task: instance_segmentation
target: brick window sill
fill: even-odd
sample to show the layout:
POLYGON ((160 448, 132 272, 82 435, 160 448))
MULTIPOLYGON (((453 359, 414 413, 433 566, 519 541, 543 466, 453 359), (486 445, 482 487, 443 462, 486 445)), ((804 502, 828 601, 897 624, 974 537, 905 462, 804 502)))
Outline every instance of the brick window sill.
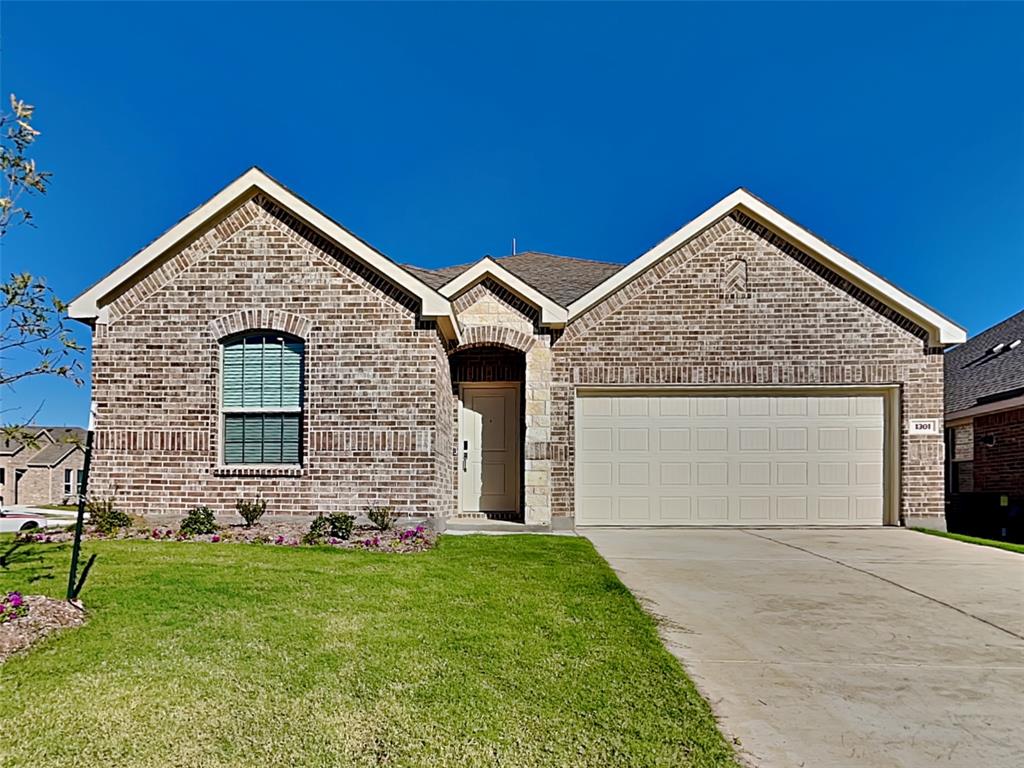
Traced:
POLYGON ((220 477, 302 477, 304 468, 300 465, 267 465, 221 465, 213 468, 213 475, 220 477))

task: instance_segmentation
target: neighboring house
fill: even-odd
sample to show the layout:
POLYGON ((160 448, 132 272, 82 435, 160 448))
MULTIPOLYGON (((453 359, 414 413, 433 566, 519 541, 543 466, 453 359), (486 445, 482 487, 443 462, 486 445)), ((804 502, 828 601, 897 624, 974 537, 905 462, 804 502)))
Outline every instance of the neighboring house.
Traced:
POLYGON ((32 439, 0 438, 0 499, 5 506, 16 505, 68 504, 76 502, 84 459, 85 430, 77 427, 47 427, 31 425, 23 431, 32 439))
POLYGON ((986 528, 1004 529, 1011 509, 1019 511, 1024 502, 1024 310, 946 352, 945 397, 948 459, 947 488, 958 521, 965 531, 986 528))
POLYGON ((239 497, 263 496, 274 513, 358 512, 369 504, 393 504, 400 512, 437 516, 499 517, 539 525, 878 525, 902 522, 943 527, 943 348, 964 340, 964 330, 740 189, 625 266, 529 252, 437 271, 398 265, 257 169, 251 169, 73 302, 69 314, 93 327, 93 392, 96 432, 90 491, 134 512, 182 512, 201 503, 229 513, 239 497), (932 432, 910 431, 915 420, 931 420, 932 432))

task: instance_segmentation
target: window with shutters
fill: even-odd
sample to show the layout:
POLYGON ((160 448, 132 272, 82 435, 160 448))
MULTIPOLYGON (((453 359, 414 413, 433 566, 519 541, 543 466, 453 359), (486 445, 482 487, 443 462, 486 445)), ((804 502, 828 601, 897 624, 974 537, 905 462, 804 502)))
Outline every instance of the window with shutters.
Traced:
POLYGON ((225 465, 296 465, 301 463, 303 362, 304 345, 299 339, 275 332, 259 332, 229 339, 222 344, 223 461, 225 465))

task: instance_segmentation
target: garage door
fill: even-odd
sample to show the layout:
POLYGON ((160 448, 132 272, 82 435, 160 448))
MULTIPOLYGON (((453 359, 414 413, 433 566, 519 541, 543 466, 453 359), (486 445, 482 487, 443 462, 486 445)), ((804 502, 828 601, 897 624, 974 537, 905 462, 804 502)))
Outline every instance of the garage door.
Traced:
POLYGON ((845 396, 707 396, 652 394, 618 395, 597 394, 578 397, 576 429, 576 506, 577 525, 878 525, 883 523, 883 481, 884 407, 882 395, 845 396))

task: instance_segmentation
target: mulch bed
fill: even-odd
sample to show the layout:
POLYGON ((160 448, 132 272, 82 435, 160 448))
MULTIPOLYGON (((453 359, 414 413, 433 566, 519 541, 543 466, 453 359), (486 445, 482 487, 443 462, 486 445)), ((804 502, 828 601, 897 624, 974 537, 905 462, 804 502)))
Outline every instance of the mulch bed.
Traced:
POLYGON ((28 607, 28 614, 0 624, 0 664, 13 655, 28 648, 52 633, 63 629, 82 625, 86 619, 86 613, 64 601, 38 595, 29 595, 23 597, 28 607))
MULTIPOLYGON (((82 537, 87 540, 135 540, 208 542, 212 544, 229 543, 258 544, 274 546, 305 546, 302 541, 304 535, 309 529, 309 522, 278 519, 266 522, 260 521, 250 528, 239 525, 222 526, 214 535, 180 536, 176 525, 133 526, 109 535, 101 534, 93 528, 86 527, 82 537)), ((340 548, 403 553, 419 552, 432 548, 436 542, 436 534, 423 525, 397 527, 383 532, 369 526, 357 526, 348 540, 328 537, 318 545, 340 548)), ((35 543, 60 543, 73 541, 74 529, 72 525, 68 529, 27 532, 21 537, 35 543)))

